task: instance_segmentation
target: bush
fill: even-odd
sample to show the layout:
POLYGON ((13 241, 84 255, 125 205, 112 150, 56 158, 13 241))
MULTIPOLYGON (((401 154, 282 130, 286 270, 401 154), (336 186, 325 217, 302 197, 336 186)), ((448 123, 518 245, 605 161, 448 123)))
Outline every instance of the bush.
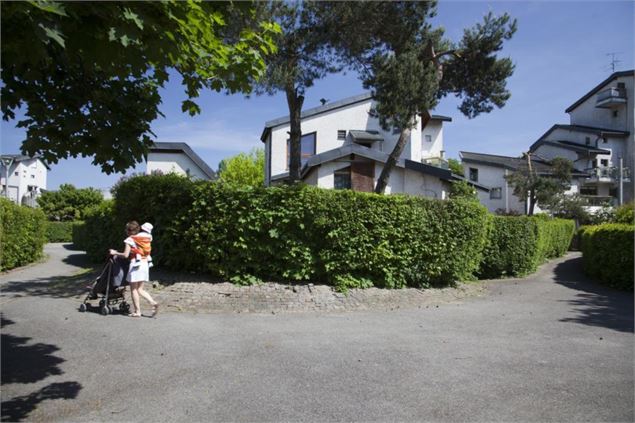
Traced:
POLYGON ((86 210, 84 223, 73 226, 72 240, 74 245, 78 248, 87 252, 88 257, 93 261, 100 262, 104 261, 107 256, 107 252, 109 248, 115 248, 120 249, 120 245, 125 237, 125 233, 122 226, 117 237, 114 219, 113 208, 114 204, 112 200, 105 201, 98 205, 86 210))
POLYGON ((617 223, 627 224, 631 225, 635 225, 635 202, 630 202, 632 203, 627 203, 620 206, 616 209, 615 214, 614 222, 617 223))
POLYGON ((627 290, 633 290, 634 246, 635 226, 627 224, 604 224, 596 226, 588 226, 581 228, 581 247, 583 255, 583 264, 585 272, 607 286, 627 290))
POLYGON ((83 219, 85 214, 86 210, 97 205, 103 201, 103 196, 101 192, 93 188, 78 189, 70 184, 61 184, 58 191, 45 191, 37 200, 38 204, 50 221, 70 221, 83 219))
POLYGON ((113 189, 114 199, 87 210, 85 222, 74 230, 73 241, 78 248, 85 250, 92 261, 103 261, 109 247, 122 251, 126 235, 124 229, 127 222, 134 220, 141 224, 147 221, 154 224, 152 254, 154 263, 178 269, 185 267, 194 268, 192 262, 194 257, 184 244, 184 230, 189 227, 188 212, 192 203, 192 190, 198 184, 185 177, 174 174, 164 175, 140 175, 121 180, 113 189))
POLYGON ((479 277, 484 278, 494 278, 502 276, 521 276, 535 271, 538 265, 548 258, 560 257, 567 251, 575 230, 575 225, 573 221, 561 219, 553 219, 543 216, 495 216, 493 220, 493 226, 480 268, 479 277))
POLYGON ((0 197, 0 271, 8 270, 17 267, 36 261, 43 256, 43 247, 46 241, 46 235, 47 223, 45 214, 41 210, 17 205, 6 199, 0 197))
POLYGON ((191 243, 190 251, 196 251, 199 258, 197 265, 212 273, 237 281, 249 282, 264 279, 295 281, 320 280, 343 288, 376 286, 392 288, 407 286, 426 286, 470 278, 477 269, 486 238, 489 216, 485 209, 477 203, 466 201, 439 201, 406 196, 386 196, 348 191, 326 190, 310 187, 278 187, 263 189, 231 189, 218 184, 206 184, 196 190, 194 203, 189 215, 191 226, 185 236, 191 243))
POLYGON ((73 242, 73 226, 82 223, 80 222, 48 222, 47 227, 47 242, 73 242))

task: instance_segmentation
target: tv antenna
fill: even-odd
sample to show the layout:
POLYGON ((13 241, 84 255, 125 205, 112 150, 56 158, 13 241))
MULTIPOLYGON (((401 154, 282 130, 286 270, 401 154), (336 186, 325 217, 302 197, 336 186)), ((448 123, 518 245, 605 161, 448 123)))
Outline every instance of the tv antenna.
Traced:
POLYGON ((611 72, 615 72, 616 68, 618 64, 622 63, 623 62, 616 57, 622 52, 612 52, 605 55, 610 56, 610 62, 609 67, 611 70, 611 72))

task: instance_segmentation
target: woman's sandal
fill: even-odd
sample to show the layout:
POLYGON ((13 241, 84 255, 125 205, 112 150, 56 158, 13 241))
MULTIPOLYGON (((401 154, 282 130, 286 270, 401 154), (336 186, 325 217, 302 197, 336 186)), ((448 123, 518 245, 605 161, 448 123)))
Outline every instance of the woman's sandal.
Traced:
POLYGON ((132 313, 128 314, 128 317, 141 317, 141 314, 139 313, 132 313))
POLYGON ((159 311, 159 304, 157 303, 152 306, 152 311, 151 316, 152 318, 156 317, 159 311))

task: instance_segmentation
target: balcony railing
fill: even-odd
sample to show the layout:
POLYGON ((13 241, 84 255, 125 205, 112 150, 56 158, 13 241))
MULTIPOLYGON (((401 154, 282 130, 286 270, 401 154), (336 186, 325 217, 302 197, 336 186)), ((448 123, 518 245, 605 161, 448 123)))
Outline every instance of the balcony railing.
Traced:
MULTIPOLYGON (((605 167, 599 167, 587 169, 589 179, 599 182, 619 182, 619 167, 605 167)), ((630 168, 623 168, 623 182, 630 182, 630 168)))
POLYGON ((581 198, 585 199, 588 206, 594 206, 598 207, 608 205, 614 205, 617 203, 617 199, 613 197, 609 196, 585 195, 581 195, 581 198))
POLYGON ((619 106, 626 103, 626 90, 621 88, 612 87, 601 91, 597 94, 596 101, 596 107, 605 108, 609 108, 619 106))

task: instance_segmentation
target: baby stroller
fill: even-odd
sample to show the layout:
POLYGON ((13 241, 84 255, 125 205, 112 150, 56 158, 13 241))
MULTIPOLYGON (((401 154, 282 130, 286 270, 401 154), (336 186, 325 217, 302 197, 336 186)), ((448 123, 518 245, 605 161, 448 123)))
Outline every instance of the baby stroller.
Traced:
POLYGON ((119 311, 127 314, 130 310, 130 304, 125 301, 125 287, 130 284, 126 281, 129 265, 129 261, 120 257, 110 257, 104 266, 102 271, 93 284, 89 292, 83 302, 79 307, 79 311, 83 312, 91 310, 94 305, 92 301, 99 300, 99 312, 104 315, 112 314, 114 306, 118 305, 119 311))

